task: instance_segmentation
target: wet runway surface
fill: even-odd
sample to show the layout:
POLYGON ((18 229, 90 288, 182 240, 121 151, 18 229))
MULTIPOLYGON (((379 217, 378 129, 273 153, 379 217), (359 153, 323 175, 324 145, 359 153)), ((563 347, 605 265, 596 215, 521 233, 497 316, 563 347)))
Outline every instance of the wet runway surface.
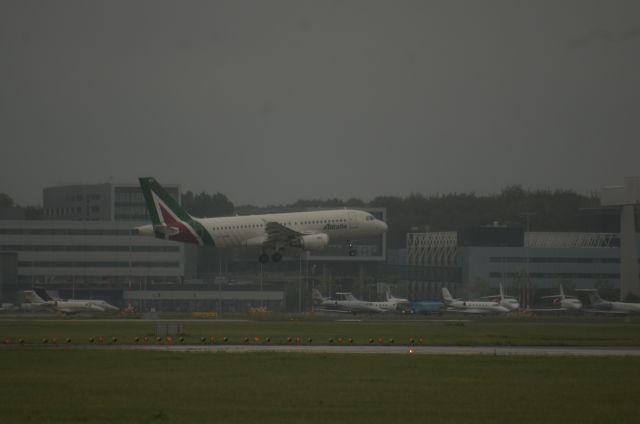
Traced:
POLYGON ((344 346, 320 345, 316 346, 308 345, 273 345, 263 344, 241 345, 125 345, 108 344, 110 345, 71 345, 49 346, 49 348, 75 349, 116 350, 137 350, 183 352, 221 352, 238 353, 261 352, 298 353, 362 354, 404 354, 427 355, 483 355, 506 356, 560 356, 593 357, 615 356, 617 357, 632 356, 636 357, 640 356, 640 347, 525 347, 481 346, 470 347, 460 346, 344 346))

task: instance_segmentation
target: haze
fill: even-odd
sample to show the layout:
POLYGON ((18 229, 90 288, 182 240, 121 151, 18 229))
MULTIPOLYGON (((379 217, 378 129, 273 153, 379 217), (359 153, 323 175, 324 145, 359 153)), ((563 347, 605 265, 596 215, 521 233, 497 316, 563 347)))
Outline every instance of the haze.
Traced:
POLYGON ((40 204, 42 187, 70 183, 135 182, 138 176, 154 176, 162 183, 178 183, 191 191, 223 192, 236 204, 264 205, 290 202, 302 198, 359 197, 367 201, 378 195, 405 195, 410 193, 495 192, 512 183, 532 188, 567 188, 587 193, 604 185, 621 184, 624 176, 637 175, 640 150, 640 3, 633 1, 227 1, 4 1, 0 5, 0 189, 22 204, 40 204))

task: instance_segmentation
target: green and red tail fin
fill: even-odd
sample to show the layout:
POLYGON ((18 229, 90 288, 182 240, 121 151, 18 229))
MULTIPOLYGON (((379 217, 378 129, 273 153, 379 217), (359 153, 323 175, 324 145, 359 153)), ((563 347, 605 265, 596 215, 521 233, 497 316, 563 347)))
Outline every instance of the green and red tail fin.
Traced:
POLYGON ((166 239, 203 245, 215 245, 211 235, 198 220, 189 215, 176 200, 165 190, 160 185, 154 178, 146 177, 141 177, 139 180, 145 201, 152 223, 156 237, 166 239))

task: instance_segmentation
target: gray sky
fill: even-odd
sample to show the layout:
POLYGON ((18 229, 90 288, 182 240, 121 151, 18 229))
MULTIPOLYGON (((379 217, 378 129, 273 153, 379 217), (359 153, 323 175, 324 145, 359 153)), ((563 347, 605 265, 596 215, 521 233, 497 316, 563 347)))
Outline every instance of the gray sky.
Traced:
POLYGON ((225 193, 235 204, 277 204, 302 198, 359 197, 368 200, 376 196, 457 192, 491 193, 516 182, 530 188, 569 188, 585 193, 604 185, 621 184, 624 176, 640 174, 640 1, 471 1, 237 1, 10 1, 0 1, 0 189, 22 204, 40 204, 42 187, 69 183, 132 182, 139 176, 154 176, 162 183, 179 183, 187 190, 225 193))

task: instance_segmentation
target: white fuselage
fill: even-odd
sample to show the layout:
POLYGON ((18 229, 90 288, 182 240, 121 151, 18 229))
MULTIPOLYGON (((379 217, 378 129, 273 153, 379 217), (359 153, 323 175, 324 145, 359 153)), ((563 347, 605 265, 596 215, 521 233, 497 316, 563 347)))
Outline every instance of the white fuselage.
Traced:
POLYGON ((401 302, 393 300, 389 300, 387 301, 377 301, 371 302, 372 305, 386 312, 393 312, 397 311, 400 306, 404 304, 406 304, 406 302, 401 302))
POLYGON ((479 301, 471 301, 453 300, 449 301, 445 300, 445 304, 446 304, 448 308, 461 311, 461 312, 472 313, 484 314, 491 313, 505 313, 509 311, 508 309, 502 306, 495 302, 479 301))
POLYGON ((316 304, 316 306, 330 310, 341 311, 355 313, 378 313, 385 312, 385 309, 383 309, 378 306, 374 305, 374 302, 370 302, 357 299, 350 293, 336 293, 336 299, 328 299, 324 298, 316 304))
POLYGON ((594 305, 595 308, 605 311, 610 311, 631 314, 640 314, 640 304, 636 303, 609 301, 605 300, 595 304, 594 305))
MULTIPOLYGON (((302 234, 327 234, 329 241, 340 241, 360 239, 381 234, 388 228, 383 221, 375 219, 368 213, 362 211, 345 209, 343 210, 334 210, 239 216, 212 218, 192 218, 202 225, 212 238, 216 247, 262 247, 269 237, 266 230, 268 223, 275 222, 289 229, 302 234)), ((137 228, 140 234, 154 236, 154 228, 150 225, 137 228)))
POLYGON ((581 310, 583 306, 581 301, 579 299, 571 297, 566 297, 560 300, 560 307, 564 309, 576 311, 581 310))
POLYGON ((518 310, 520 306, 518 300, 514 298, 509 297, 505 297, 499 300, 499 305, 504 307, 508 310, 510 311, 514 311, 518 310))
POLYGON ((33 290, 24 291, 24 298, 28 303, 23 304, 24 310, 43 310, 56 311, 66 313, 91 312, 104 312, 110 310, 118 310, 118 308, 102 300, 67 300, 56 298, 51 298, 45 291, 44 295, 49 300, 45 300, 33 290))
POLYGON ((365 221, 364 215, 358 211, 342 210, 322 211, 242 216, 200 219, 200 221, 211 234, 217 246, 221 247, 254 246, 261 246, 266 241, 265 226, 267 222, 276 222, 297 232, 310 234, 319 233, 327 234, 330 240, 351 240, 381 234, 386 228, 383 222, 377 220, 365 221))
POLYGON ((115 312, 119 311, 119 308, 103 300, 99 300, 87 299, 83 300, 77 299, 69 299, 64 301, 67 305, 78 304, 85 308, 87 308, 93 311, 107 312, 110 311, 115 312))
POLYGON ((47 301, 52 303, 55 310, 60 312, 67 313, 90 312, 104 312, 104 309, 88 301, 79 301, 57 300, 52 301, 47 301))

